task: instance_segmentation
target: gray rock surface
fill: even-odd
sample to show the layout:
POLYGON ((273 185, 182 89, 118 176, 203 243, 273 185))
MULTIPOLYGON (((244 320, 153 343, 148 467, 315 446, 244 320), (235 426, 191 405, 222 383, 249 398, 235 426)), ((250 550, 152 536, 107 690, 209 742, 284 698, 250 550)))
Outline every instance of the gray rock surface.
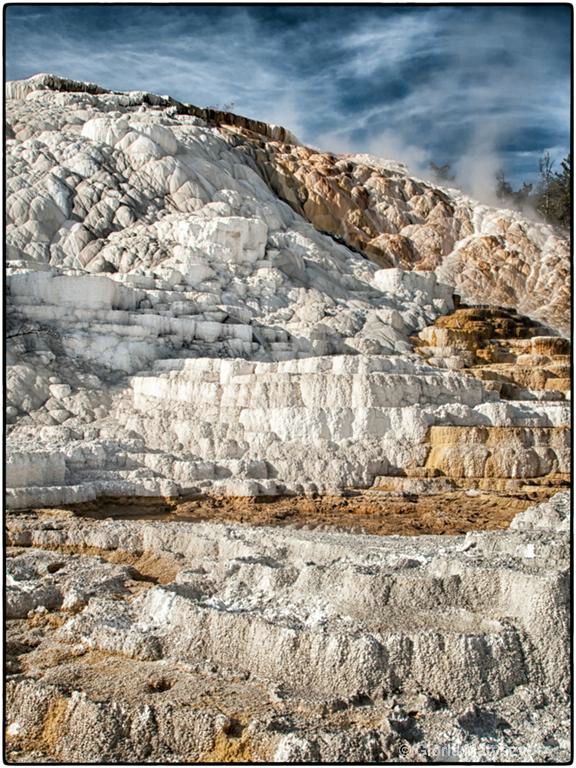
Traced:
MULTIPOLYGON (((489 210, 467 199, 458 210, 439 203, 433 207, 443 223, 450 210, 463 227, 462 237, 436 271, 386 270, 320 231, 275 194, 253 156, 224 128, 248 123, 244 118, 201 110, 152 93, 111 93, 97 86, 45 75, 7 84, 7 225, 8 344, 7 348, 8 506, 17 509, 88 501, 103 496, 175 496, 194 492, 246 496, 339 491, 347 487, 370 487, 379 476, 402 476, 426 464, 428 428, 435 425, 562 427, 569 423, 569 411, 561 391, 525 392, 512 410, 487 382, 423 361, 409 338, 454 308, 453 291, 464 245, 481 244, 506 221, 507 254, 521 249, 533 263, 550 262, 545 274, 518 288, 538 302, 540 317, 563 281, 556 265, 564 262, 557 233, 507 211, 489 210)), ((402 168, 376 161, 372 186, 390 217, 410 222, 410 236, 431 234, 423 211, 447 195, 430 185, 410 179, 402 168)), ((536 444, 530 440, 499 458, 496 478, 529 478, 568 471, 569 448, 559 441, 536 444)), ((473 484, 484 476, 485 447, 468 447, 464 475, 473 484)), ((298 148, 296 140, 278 127, 252 122, 247 128, 265 140, 298 148)), ((365 158, 342 160, 362 177, 365 158)))
POLYGON ((8 516, 10 552, 9 643, 16 668, 8 683, 8 730, 16 757, 39 749, 43 755, 73 762, 97 759, 158 762, 163 760, 370 761, 417 759, 451 754, 474 761, 562 761, 569 754, 569 600, 569 539, 564 522, 570 497, 565 493, 518 516, 510 531, 453 536, 385 537, 222 524, 132 520, 90 520, 57 513, 8 516))

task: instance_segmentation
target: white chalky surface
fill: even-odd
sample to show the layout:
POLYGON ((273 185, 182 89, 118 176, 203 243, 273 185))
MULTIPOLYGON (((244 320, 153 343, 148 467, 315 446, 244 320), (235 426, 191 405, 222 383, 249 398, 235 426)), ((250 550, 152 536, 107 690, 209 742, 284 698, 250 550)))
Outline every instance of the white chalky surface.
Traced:
MULTIPOLYGON (((550 333, 567 331, 558 294, 569 244, 550 228, 476 203, 454 190, 445 190, 459 219, 446 223, 447 204, 436 209, 443 250, 435 273, 384 269, 319 231, 272 192, 253 158, 232 140, 232 134, 181 112, 175 101, 145 93, 115 94, 94 86, 45 75, 7 85, 7 507, 60 507, 104 497, 169 496, 204 493, 244 496, 343 491, 397 479, 413 490, 437 479, 401 476, 426 464, 430 426, 465 428, 460 441, 443 447, 445 466, 471 482, 487 467, 487 450, 474 427, 504 427, 489 459, 493 478, 527 481, 570 468, 569 405, 558 392, 522 390, 522 398, 508 402, 477 378, 458 372, 459 357, 438 345, 435 368, 415 352, 410 336, 440 340, 424 329, 454 308, 454 287, 470 303, 492 303, 488 287, 500 269, 498 302, 510 284, 509 305, 544 322, 552 305, 550 333), (517 428, 513 442, 506 442, 507 427, 517 428), (482 264, 493 270, 483 283, 482 264)), ((569 760, 568 559, 569 497, 566 493, 516 516, 509 531, 442 537, 384 537, 234 524, 76 518, 69 512, 10 513, 7 606, 11 642, 7 732, 17 760, 164 762, 254 758, 263 762, 377 762, 443 758, 447 748, 462 761, 551 762, 569 760), (167 578, 146 577, 131 565, 141 560, 168 568, 167 578), (222 742, 237 752, 217 752, 222 742)), ((436 256, 435 190, 393 162, 361 156, 346 158, 376 188, 396 190, 376 207, 423 254, 436 256)), ((297 142, 280 127, 267 126, 267 141, 297 142)))
MULTIPOLYGON (((8 505, 14 507, 84 501, 103 495, 172 495, 209 491, 240 495, 339 490, 346 486, 369 487, 377 476, 396 474, 426 458, 423 443, 429 425, 561 425, 568 422, 567 405, 554 400, 533 399, 503 409, 497 395, 469 376, 427 365, 414 352, 408 338, 453 308, 450 264, 457 263, 458 245, 438 273, 383 269, 318 231, 273 194, 246 154, 235 149, 223 133, 152 95, 100 93, 97 87, 42 76, 8 84, 7 229, 8 345, 7 353, 8 505)), ((516 475, 541 472, 533 451, 519 454, 516 475)), ((550 228, 531 224, 534 247, 550 247, 550 228)), ((505 214, 479 206, 472 211, 485 233, 487 222, 505 214)), ((566 456, 559 448, 546 465, 565 472, 566 456)), ((403 179, 404 169, 390 164, 380 172, 403 179)))
MULTIPOLYGON (((51 728, 50 754, 72 763, 98 760, 138 762, 199 761, 217 744, 249 743, 252 758, 265 762, 395 762, 435 756, 446 745, 465 762, 565 762, 570 748, 569 678, 569 494, 564 493, 517 515, 509 531, 469 533, 465 536, 385 537, 207 522, 81 519, 63 515, 10 514, 7 601, 11 649, 20 650, 24 674, 13 674, 8 682, 7 719, 12 747, 23 734, 33 735, 58 702, 59 726, 51 728), (162 583, 144 583, 137 569, 115 562, 136 553, 171 564, 162 583), (55 630, 36 630, 46 613, 62 617, 55 630), (241 722, 241 730, 230 731, 232 717, 241 722), (160 688, 149 688, 154 679, 169 681, 160 688), (140 728, 144 711, 148 726, 140 728)), ((24 750, 13 753, 29 763, 31 744, 24 741, 24 750)))

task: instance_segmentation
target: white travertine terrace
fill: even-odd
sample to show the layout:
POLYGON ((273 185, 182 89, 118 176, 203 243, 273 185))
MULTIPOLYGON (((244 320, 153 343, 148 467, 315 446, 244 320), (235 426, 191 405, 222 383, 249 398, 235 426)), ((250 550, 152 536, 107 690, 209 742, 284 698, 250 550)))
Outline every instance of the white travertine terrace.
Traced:
POLYGON ((7 740, 15 762, 328 762, 442 761, 446 744, 459 761, 566 762, 569 758, 569 494, 560 494, 517 515, 508 529, 439 536, 375 536, 344 531, 193 520, 175 514, 146 519, 166 498, 230 496, 233 507, 259 502, 236 498, 298 495, 293 512, 319 493, 390 500, 388 494, 458 492, 464 507, 488 488, 504 506, 508 489, 527 499, 565 483, 570 469, 566 286, 568 243, 553 229, 411 178, 400 164, 371 158, 319 156, 283 129, 140 92, 123 94, 49 75, 7 84, 7 444, 8 627, 7 740), (106 519, 107 504, 129 512, 133 519, 106 519), (457 293, 471 304, 491 307, 458 307, 457 293))
MULTIPOLYGON (((238 149, 225 131, 179 109, 171 99, 139 93, 115 94, 93 86, 44 75, 8 85, 7 216, 8 357, 7 388, 9 433, 8 504, 13 507, 88 500, 103 495, 174 495, 201 491, 245 495, 322 491, 371 486, 377 477, 402 474, 426 460, 426 432, 430 426, 558 427, 568 423, 567 403, 556 393, 526 393, 522 402, 505 403, 478 379, 423 361, 408 339, 453 309, 454 270, 473 235, 465 236, 435 272, 384 269, 319 231, 272 192, 249 153, 238 149)), ((503 456, 496 477, 533 477, 567 470, 567 446, 522 447, 510 467, 503 456)), ((480 248, 487 232, 509 214, 478 206, 472 211, 480 248)), ((525 222, 534 249, 548 247, 551 228, 525 222)), ((403 169, 375 167, 383 182, 410 183, 403 169)), ((396 196, 389 201, 399 215, 417 220, 417 198, 406 205, 396 196)), ((478 474, 475 453, 464 476, 478 474)))
POLYGON ((569 753, 569 600, 569 494, 561 494, 518 515, 508 531, 475 532, 462 536, 385 537, 207 522, 90 519, 38 514, 8 516, 8 540, 14 549, 8 565, 6 604, 13 648, 28 644, 26 674, 14 674, 8 679, 6 716, 9 744, 20 758, 121 762, 231 761, 365 763, 418 761, 447 744, 460 758, 478 762, 562 762, 569 753), (150 583, 129 564, 164 563, 161 582, 150 583), (62 619, 41 633, 33 628, 50 615, 62 619))

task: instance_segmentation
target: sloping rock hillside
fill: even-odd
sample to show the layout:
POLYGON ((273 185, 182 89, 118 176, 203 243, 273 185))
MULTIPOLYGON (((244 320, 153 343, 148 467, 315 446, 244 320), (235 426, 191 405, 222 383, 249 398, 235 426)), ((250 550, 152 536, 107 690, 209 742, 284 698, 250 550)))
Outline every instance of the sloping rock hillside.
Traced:
POLYGON ((556 231, 412 179, 396 164, 322 155, 302 146, 283 129, 141 93, 120 94, 47 75, 8 84, 7 212, 9 503, 12 507, 84 501, 102 496, 173 496, 205 492, 246 495, 323 492, 372 487, 377 477, 413 477, 430 465, 431 430, 444 429, 460 460, 441 464, 442 475, 471 487, 518 485, 527 480, 557 486, 568 473, 567 343, 558 337, 568 328, 568 245, 556 231), (489 318, 471 333, 446 328, 425 332, 459 303, 455 291, 468 302, 508 307, 533 318, 509 331, 527 343, 521 363, 536 374, 517 377, 515 389, 497 389, 488 375, 471 377, 454 362, 463 343, 468 356, 492 334, 489 318), (538 349, 551 351, 547 364, 560 385, 551 387, 538 378, 538 349), (479 429, 492 436, 489 448, 476 438, 479 429), (415 348, 427 332, 428 356, 415 348))
POLYGON ((6 718, 8 759, 13 762, 266 762, 566 762, 570 759, 569 510, 570 452, 569 244, 560 231, 413 178, 397 163, 367 156, 338 156, 305 147, 284 128, 142 92, 120 93, 47 74, 7 84, 6 204, 7 640, 6 718))

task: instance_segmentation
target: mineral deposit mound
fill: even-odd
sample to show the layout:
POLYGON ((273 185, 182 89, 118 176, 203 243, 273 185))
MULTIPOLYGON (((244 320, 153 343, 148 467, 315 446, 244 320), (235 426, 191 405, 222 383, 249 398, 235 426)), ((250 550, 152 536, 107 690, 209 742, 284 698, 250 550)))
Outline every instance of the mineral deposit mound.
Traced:
POLYGON ((337 155, 310 149, 284 128, 142 92, 119 93, 50 74, 7 83, 6 201, 7 643, 7 757, 12 762, 200 762, 567 761, 570 755, 568 617, 570 424, 569 243, 559 230, 412 177, 401 164, 367 155, 337 155))

